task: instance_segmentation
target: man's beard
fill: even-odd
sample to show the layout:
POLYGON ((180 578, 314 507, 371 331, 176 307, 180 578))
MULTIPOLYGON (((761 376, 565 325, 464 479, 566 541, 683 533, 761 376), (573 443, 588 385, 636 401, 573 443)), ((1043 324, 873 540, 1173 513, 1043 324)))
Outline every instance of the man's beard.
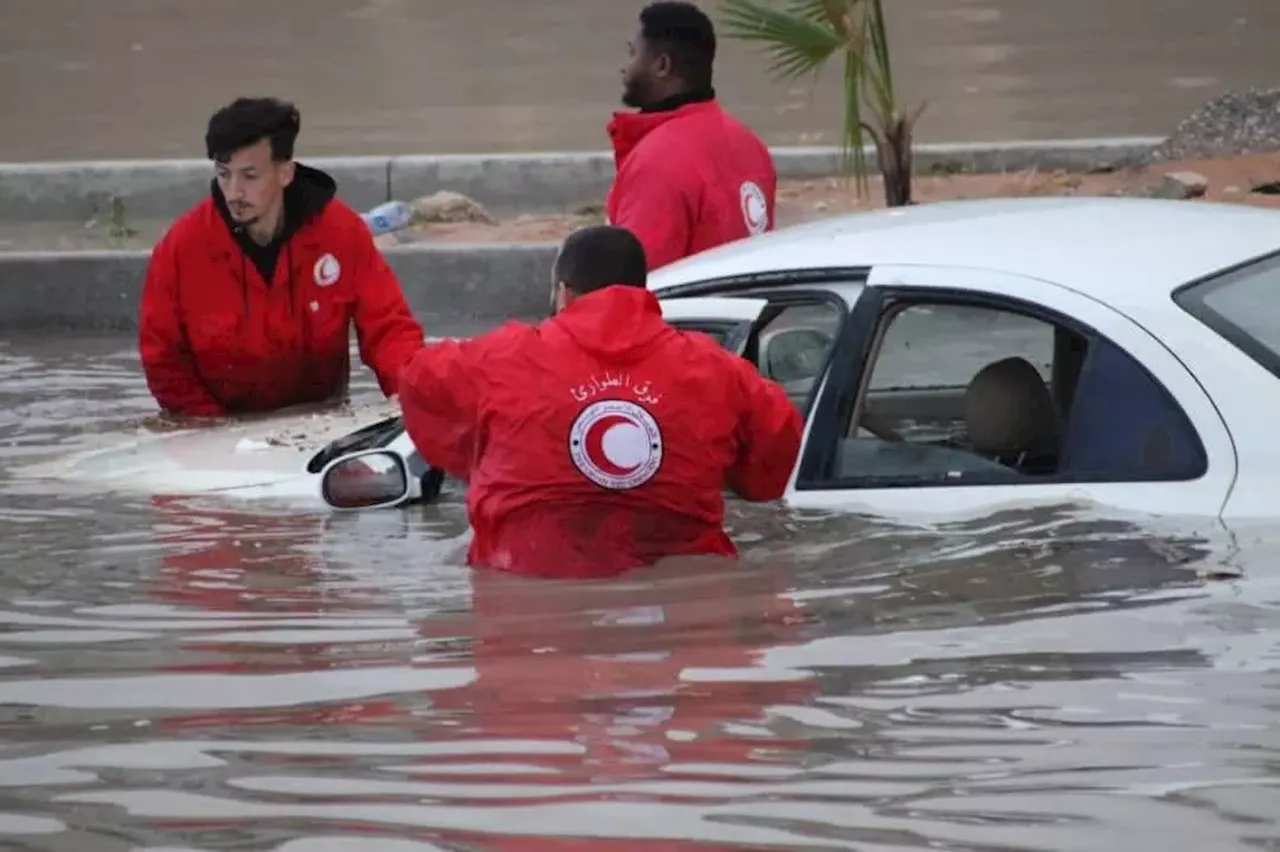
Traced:
POLYGON ((643 109, 648 100, 642 88, 634 82, 624 82, 623 92, 621 98, 621 102, 624 106, 637 109, 643 109))
POLYGON ((250 209, 246 209, 241 212, 237 212, 236 208, 228 206, 228 210, 233 221, 238 225, 245 227, 251 226, 259 221, 260 216, 256 214, 250 209))

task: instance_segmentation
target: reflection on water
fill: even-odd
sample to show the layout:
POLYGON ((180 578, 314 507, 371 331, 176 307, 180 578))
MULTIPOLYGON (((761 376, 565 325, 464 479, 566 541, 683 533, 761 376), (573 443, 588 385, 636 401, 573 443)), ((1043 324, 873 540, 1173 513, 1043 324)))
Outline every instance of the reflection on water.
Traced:
MULTIPOLYGON (((473 850, 642 850, 831 849, 1112 850, 1142 842, 1167 850, 1276 849, 1280 744, 1274 736, 1280 589, 1259 554, 1273 552, 1272 535, 1098 520, 1067 509, 1011 513, 948 527, 902 527, 850 518, 735 507, 732 524, 749 557, 742 565, 690 559, 603 583, 537 581, 459 568, 469 534, 457 496, 439 506, 338 516, 274 513, 166 497, 132 501, 2 492, 0 505, 0 849, 267 850, 282 852, 473 850)), ((82 431, 125 430, 150 408, 124 341, 62 355, 0 351, 0 374, 62 376, 24 388, 5 379, 1 439, 25 458, 39 446, 74 444, 82 431)))

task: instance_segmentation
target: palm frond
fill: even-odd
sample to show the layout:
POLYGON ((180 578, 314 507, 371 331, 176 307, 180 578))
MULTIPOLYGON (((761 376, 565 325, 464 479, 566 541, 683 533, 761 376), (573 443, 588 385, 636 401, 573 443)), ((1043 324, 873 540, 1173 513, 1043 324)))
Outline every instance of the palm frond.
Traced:
POLYGON ((783 9, 789 14, 829 26, 843 36, 845 16, 853 6, 857 5, 862 0, 784 0, 783 9))
MULTIPOLYGON (((838 32, 818 20, 795 11, 777 9, 756 0, 722 0, 723 27, 728 37, 761 44, 771 59, 768 69, 776 79, 793 79, 814 72, 836 52, 846 45, 838 32)), ((809 0, 792 0, 793 6, 798 7, 809 0)))
POLYGON ((845 102, 844 117, 841 138, 842 169, 847 176, 851 171, 856 179, 856 188, 860 197, 865 195, 867 190, 865 138, 863 134, 865 126, 862 116, 862 80, 864 72, 864 64, 861 57, 854 51, 845 51, 843 94, 845 102))
POLYGON ((875 69, 874 90, 882 112, 887 114, 895 109, 894 84, 882 0, 868 0, 865 19, 868 51, 867 64, 875 69))
POLYGON ((859 195, 866 194, 868 141, 875 144, 877 157, 888 157, 888 165, 879 163, 889 189, 889 170, 901 171, 898 137, 905 121, 909 146, 909 130, 918 114, 908 118, 901 114, 894 88, 882 0, 720 0, 724 32, 729 38, 761 44, 769 60, 768 70, 775 78, 790 79, 810 74, 816 79, 821 68, 837 53, 843 54, 843 118, 840 141, 844 174, 856 176, 859 195))

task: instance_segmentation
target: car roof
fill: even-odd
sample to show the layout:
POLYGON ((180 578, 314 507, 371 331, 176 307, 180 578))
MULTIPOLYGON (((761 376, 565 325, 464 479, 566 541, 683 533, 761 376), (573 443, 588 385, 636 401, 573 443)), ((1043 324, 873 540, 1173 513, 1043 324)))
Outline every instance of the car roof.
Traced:
POLYGON ((834 216, 722 245, 657 270, 649 277, 651 290, 706 279, 775 270, 886 265, 927 265, 986 269, 1059 283, 1108 303, 1141 303, 1163 298, 1183 283, 1280 249, 1280 211, 1240 204, 1115 197, 1064 196, 947 201, 834 216))

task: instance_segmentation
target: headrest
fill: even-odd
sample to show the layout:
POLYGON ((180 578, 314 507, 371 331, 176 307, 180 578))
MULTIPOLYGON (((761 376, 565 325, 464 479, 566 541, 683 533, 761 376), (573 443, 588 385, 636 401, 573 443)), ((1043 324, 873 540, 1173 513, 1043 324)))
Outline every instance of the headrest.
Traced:
POLYGON ((1010 357, 988 365, 974 376, 965 392, 964 407, 970 443, 976 451, 991 456, 1006 457, 1047 454, 1056 450, 1058 427, 1055 407, 1049 389, 1033 365, 1022 357, 1010 357))

